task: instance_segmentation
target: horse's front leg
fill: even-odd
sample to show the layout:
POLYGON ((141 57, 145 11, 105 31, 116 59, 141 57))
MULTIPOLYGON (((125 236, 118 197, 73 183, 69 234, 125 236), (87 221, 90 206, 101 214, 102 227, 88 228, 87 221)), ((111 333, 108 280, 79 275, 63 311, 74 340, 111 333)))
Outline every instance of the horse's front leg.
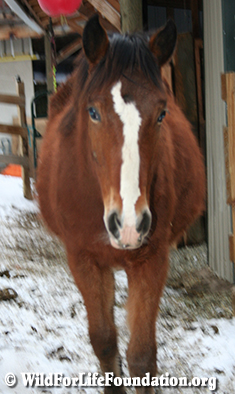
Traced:
MULTIPOLYGON (((168 251, 166 247, 164 251, 162 250, 149 260, 139 264, 130 265, 126 272, 127 272, 129 287, 129 295, 127 307, 128 309, 128 321, 131 335, 127 355, 127 359, 131 377, 138 377, 142 378, 146 376, 146 373, 150 373, 150 377, 154 377, 157 371, 156 364, 156 340, 155 335, 156 319, 161 295, 166 279, 168 267, 168 251)), ((154 390, 152 386, 135 387, 138 394, 153 394, 154 390)))
MULTIPOLYGON (((69 265, 77 285, 82 294, 87 311, 89 326, 89 333, 92 346, 96 355, 99 360, 101 368, 103 373, 109 372, 113 372, 115 376, 121 376, 120 359, 117 346, 117 341, 116 328, 114 322, 113 310, 114 298, 114 276, 111 268, 107 267, 101 267, 91 256, 87 256, 78 257, 72 254, 68 254, 69 265)), ((107 386, 104 391, 105 394, 125 394, 123 387, 107 386)))

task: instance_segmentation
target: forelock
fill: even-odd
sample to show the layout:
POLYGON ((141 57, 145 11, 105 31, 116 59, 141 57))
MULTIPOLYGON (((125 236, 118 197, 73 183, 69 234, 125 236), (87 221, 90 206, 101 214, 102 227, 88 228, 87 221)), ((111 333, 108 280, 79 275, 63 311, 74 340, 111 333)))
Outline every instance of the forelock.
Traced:
POLYGON ((96 91, 101 91, 106 86, 111 85, 119 80, 121 76, 131 77, 135 71, 143 75, 143 77, 158 87, 160 86, 160 70, 154 57, 148 46, 148 38, 143 34, 128 34, 122 35, 118 34, 114 34, 109 37, 110 45, 105 57, 100 62, 91 72, 89 81, 86 87, 86 93, 90 93, 96 91))

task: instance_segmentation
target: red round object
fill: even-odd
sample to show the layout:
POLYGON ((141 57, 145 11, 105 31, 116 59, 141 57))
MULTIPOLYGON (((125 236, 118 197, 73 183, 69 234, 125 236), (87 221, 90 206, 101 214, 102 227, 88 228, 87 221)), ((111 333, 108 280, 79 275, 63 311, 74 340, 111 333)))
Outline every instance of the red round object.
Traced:
POLYGON ((74 13, 80 6, 82 2, 82 0, 38 0, 38 2, 43 11, 48 15, 51 16, 66 15, 74 13))

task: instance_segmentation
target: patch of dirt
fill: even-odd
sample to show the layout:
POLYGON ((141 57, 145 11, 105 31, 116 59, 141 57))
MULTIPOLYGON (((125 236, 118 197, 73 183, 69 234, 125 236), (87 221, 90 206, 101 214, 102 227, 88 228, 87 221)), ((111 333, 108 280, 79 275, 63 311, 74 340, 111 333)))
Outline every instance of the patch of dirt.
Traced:
POLYGON ((232 288, 232 284, 227 281, 221 279, 214 274, 209 267, 204 267, 204 268, 190 272, 184 273, 180 279, 174 283, 172 287, 176 289, 184 288, 189 296, 212 293, 219 293, 230 292, 232 288))
POLYGON ((183 313, 179 311, 182 307, 186 308, 187 319, 194 321, 201 317, 210 319, 219 317, 231 319, 233 316, 233 306, 232 297, 233 285, 227 281, 221 279, 214 273, 211 270, 207 264, 207 247, 205 243, 201 245, 181 248, 170 253, 170 269, 167 282, 167 289, 171 289, 176 291, 178 295, 178 299, 180 306, 175 305, 174 314, 183 313))
POLYGON ((7 288, 0 290, 0 301, 7 301, 17 298, 18 296, 17 292, 11 288, 7 288))

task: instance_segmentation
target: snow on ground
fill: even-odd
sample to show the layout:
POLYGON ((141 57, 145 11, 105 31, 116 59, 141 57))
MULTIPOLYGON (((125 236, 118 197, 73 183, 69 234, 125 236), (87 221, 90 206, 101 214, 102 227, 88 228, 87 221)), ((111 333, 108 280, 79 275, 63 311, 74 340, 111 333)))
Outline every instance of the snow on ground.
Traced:
MULTIPOLYGON (((78 373, 99 372, 99 366, 89 341, 87 324, 86 311, 81 297, 68 270, 64 251, 60 244, 49 235, 35 217, 38 210, 36 203, 28 201, 23 198, 21 179, 0 175, 0 224, 1 232, 0 242, 1 248, 0 261, 0 394, 29 394, 33 393, 60 394, 86 393, 87 394, 102 393, 104 389, 87 387, 71 388, 41 387, 27 388, 22 385, 21 372, 50 373, 61 373, 70 378, 77 377, 78 373), (12 388, 7 387, 4 380, 5 376, 10 371, 18 377, 18 384, 12 388), (5 290, 12 299, 8 300, 1 299, 1 295, 5 290)), ((183 327, 181 316, 169 319, 160 314, 157 324, 158 342, 158 366, 160 375, 169 372, 170 376, 205 377, 217 377, 218 381, 217 393, 230 394, 235 392, 235 319, 216 319, 210 320, 202 319, 192 322, 188 328, 183 327)), ((115 316, 119 334, 119 345, 123 363, 124 375, 129 375, 125 355, 129 336, 125 321, 125 311, 124 304, 127 297, 127 281, 124 272, 117 272, 116 277, 116 291, 115 316)), ((165 394, 172 393, 176 394, 183 393, 187 394, 212 392, 211 387, 197 388, 163 387, 160 392, 165 394)), ((164 294, 162 305, 172 299, 177 302, 177 291, 167 288, 164 294)), ((134 393, 133 389, 128 389, 127 393, 134 393)))
POLYGON ((23 187, 21 178, 0 175, 0 211, 1 217, 5 217, 10 216, 11 218, 14 209, 26 211, 31 211, 35 212, 37 209, 35 201, 31 201, 27 200, 23 197, 23 187))

